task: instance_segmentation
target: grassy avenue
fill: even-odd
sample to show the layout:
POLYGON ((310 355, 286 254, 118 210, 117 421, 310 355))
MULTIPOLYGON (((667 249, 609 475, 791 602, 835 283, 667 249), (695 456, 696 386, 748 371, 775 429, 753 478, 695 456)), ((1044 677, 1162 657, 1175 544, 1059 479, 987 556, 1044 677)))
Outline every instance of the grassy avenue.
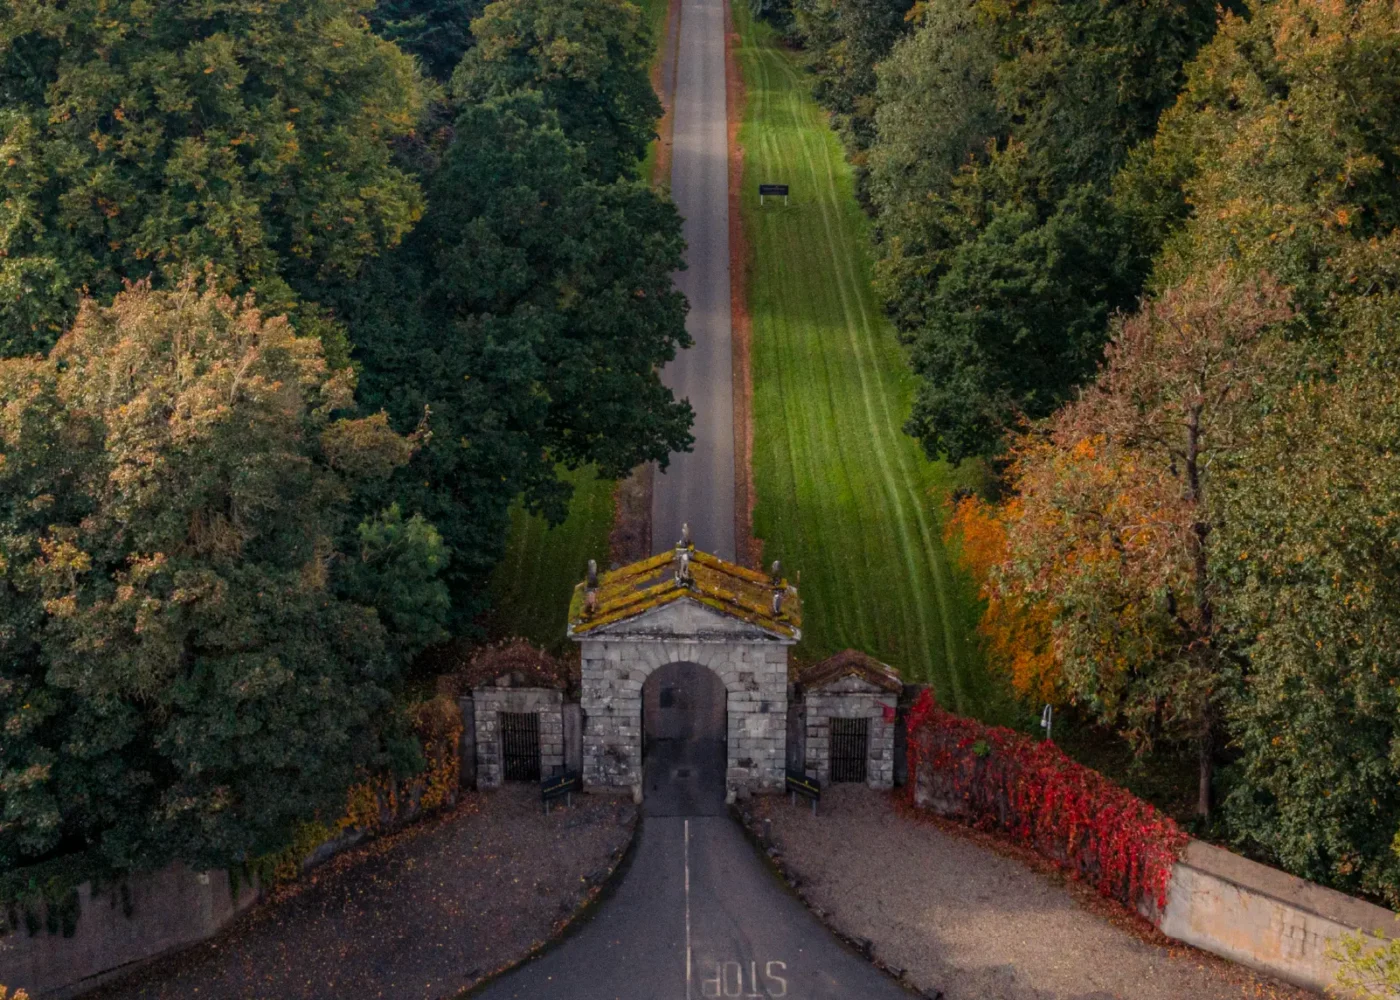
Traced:
MULTIPOLYGON (((976 620, 971 596, 951 568, 941 540, 942 507, 949 490, 978 472, 929 462, 902 429, 914 387, 894 332, 879 309, 871 283, 865 220, 854 198, 850 166, 794 55, 782 49, 768 26, 753 22, 743 4, 733 6, 747 103, 738 141, 745 151, 742 213, 750 253, 748 291, 753 330, 755 529, 767 558, 782 558, 789 573, 801 570, 807 629, 798 656, 810 661, 851 646, 865 650, 898 667, 908 679, 932 683, 942 701, 961 712, 986 716, 1000 699, 965 638, 976 620), (794 195, 787 206, 771 199, 761 208, 756 191, 758 182, 790 183, 794 195)), ((559 643, 568 596, 586 558, 606 555, 613 485, 581 472, 569 520, 553 530, 520 511, 513 517, 508 553, 495 577, 493 631, 559 643)))

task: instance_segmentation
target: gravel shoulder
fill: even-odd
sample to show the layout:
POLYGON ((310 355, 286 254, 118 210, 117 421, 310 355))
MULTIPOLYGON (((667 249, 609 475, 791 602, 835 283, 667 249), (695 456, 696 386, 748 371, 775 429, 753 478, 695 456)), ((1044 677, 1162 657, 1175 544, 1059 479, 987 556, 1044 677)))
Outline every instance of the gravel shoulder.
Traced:
POLYGON ((773 840, 785 872, 796 879, 801 894, 839 934, 869 942, 873 957, 931 996, 938 990, 949 1000, 1240 1000, 1244 998, 1306 999, 1316 995, 1258 977, 1244 969, 1189 948, 1151 943, 1134 927, 1135 919, 1065 878, 1036 871, 978 841, 985 838, 896 812, 890 795, 858 786, 834 786, 823 797, 820 816, 778 798, 755 801, 755 819, 771 818, 773 840))
POLYGON ((609 876, 630 840, 637 816, 633 805, 609 796, 575 796, 573 809, 557 808, 543 815, 537 787, 509 787, 489 795, 467 794, 449 814, 341 856, 263 904, 213 940, 148 967, 129 978, 88 996, 104 1000, 183 1000, 194 997, 216 1000, 321 1000, 382 997, 408 1000, 450 997, 526 957, 566 924, 609 876))

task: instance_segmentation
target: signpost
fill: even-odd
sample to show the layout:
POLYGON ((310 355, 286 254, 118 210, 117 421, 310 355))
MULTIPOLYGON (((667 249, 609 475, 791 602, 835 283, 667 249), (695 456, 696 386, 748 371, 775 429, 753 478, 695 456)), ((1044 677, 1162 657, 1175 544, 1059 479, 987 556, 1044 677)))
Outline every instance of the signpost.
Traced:
POLYGON ((785 184, 759 184, 760 204, 762 207, 765 196, 780 196, 784 198, 784 204, 788 205, 789 186, 785 184))
POLYGON ((551 802, 562 796, 566 798, 566 804, 571 806, 572 794, 575 790, 579 790, 581 784, 579 774, 562 774, 543 781, 541 785, 541 790, 545 813, 548 814, 551 802))
POLYGON ((786 774, 786 789, 791 800, 795 801, 798 794, 805 797, 811 802, 813 815, 817 813, 817 804, 821 797, 821 789, 818 783, 801 773, 788 770, 786 774))

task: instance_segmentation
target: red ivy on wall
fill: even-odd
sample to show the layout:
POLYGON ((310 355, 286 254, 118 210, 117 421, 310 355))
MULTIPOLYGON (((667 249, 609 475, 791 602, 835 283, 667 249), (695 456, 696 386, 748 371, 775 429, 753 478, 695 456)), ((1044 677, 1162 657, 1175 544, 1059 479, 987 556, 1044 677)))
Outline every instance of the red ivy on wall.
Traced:
POLYGON ((1095 885, 1102 894, 1134 907, 1144 899, 1163 907, 1171 870, 1189 838, 1168 817, 1094 771, 1074 762, 1051 742, 1034 740, 1003 727, 993 727, 945 711, 926 690, 911 708, 908 719, 909 793, 914 804, 967 822, 981 829, 999 830, 1095 885))

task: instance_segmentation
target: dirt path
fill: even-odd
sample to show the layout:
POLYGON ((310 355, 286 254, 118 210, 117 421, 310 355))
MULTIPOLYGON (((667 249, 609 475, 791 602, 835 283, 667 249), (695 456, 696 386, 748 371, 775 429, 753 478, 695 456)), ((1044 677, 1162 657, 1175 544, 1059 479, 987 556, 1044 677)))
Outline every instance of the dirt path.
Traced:
POLYGON ((380 997, 407 1000, 446 998, 524 957, 572 915, 612 869, 630 837, 634 808, 605 797, 576 797, 574 807, 542 815, 538 787, 512 787, 486 796, 470 795, 448 816, 338 859, 310 875, 285 898, 264 903, 218 938, 140 971, 136 976, 90 995, 95 1000, 189 1000, 342 1000, 380 997))
POLYGON ((769 817, 784 866, 799 877, 802 894, 844 935, 870 941, 874 958, 904 973, 919 990, 942 990, 946 1000, 1239 1000, 1246 998, 1316 999, 1312 994, 1258 978, 1241 968, 1190 949, 1155 945, 1076 902, 1075 894, 1061 881, 1038 873, 963 836, 894 812, 889 795, 857 786, 834 786, 823 799, 819 816, 780 800, 763 800, 757 814, 769 817))

